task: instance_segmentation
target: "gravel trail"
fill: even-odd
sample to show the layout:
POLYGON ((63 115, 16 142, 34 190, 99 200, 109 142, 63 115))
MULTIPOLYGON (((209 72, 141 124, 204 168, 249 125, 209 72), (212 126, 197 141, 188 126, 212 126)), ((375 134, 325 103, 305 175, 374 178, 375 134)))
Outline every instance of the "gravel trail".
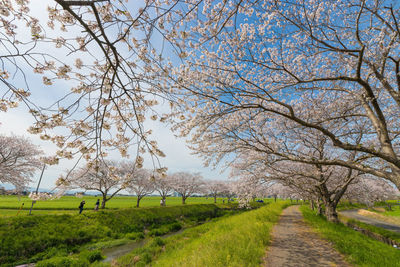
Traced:
POLYGON ((272 241, 266 253, 264 260, 263 266, 274 267, 298 267, 313 266, 317 267, 326 266, 351 266, 345 261, 343 256, 333 248, 329 242, 323 239, 308 226, 304 221, 298 206, 290 206, 284 210, 279 221, 275 226, 272 232, 272 241))

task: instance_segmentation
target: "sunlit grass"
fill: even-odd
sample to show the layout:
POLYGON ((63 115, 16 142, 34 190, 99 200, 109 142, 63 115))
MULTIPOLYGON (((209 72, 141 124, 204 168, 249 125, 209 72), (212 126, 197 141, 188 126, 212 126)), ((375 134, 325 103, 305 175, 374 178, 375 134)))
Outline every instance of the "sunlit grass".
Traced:
MULTIPOLYGON (((70 214, 77 213, 79 204, 83 199, 86 202, 84 212, 93 212, 96 201, 99 197, 91 196, 86 196, 79 198, 72 196, 64 196, 58 199, 43 201, 38 201, 34 204, 33 211, 33 215, 50 214, 70 214)), ((16 196, 0 196, 0 216, 16 216, 27 215, 31 206, 32 200, 25 196, 19 198, 16 196)), ((130 196, 116 196, 106 203, 106 209, 111 209, 132 208, 136 206, 136 197, 130 196)), ((140 207, 155 207, 160 206, 160 197, 156 196, 149 196, 143 198, 140 203, 140 207)), ((189 197, 187 200, 187 205, 196 204, 211 204, 215 202, 212 198, 198 197, 189 197)), ((179 197, 168 197, 166 202, 167 206, 175 206, 182 205, 181 198, 179 197)), ((218 198, 217 203, 222 204, 223 200, 222 198, 218 198)), ((227 202, 225 197, 225 203, 227 202)))
POLYGON ((386 210, 385 212, 381 213, 382 214, 388 216, 400 217, 400 206, 396 205, 397 206, 392 206, 392 210, 390 211, 386 210))
POLYGON ((149 242, 145 247, 135 250, 132 254, 122 257, 118 262, 118 266, 131 266, 135 265, 140 266, 197 266, 259 266, 265 253, 266 248, 270 240, 270 233, 273 226, 278 220, 282 210, 289 203, 280 201, 255 210, 232 216, 226 218, 218 219, 212 222, 186 230, 181 234, 162 240, 156 239, 152 242, 149 242))

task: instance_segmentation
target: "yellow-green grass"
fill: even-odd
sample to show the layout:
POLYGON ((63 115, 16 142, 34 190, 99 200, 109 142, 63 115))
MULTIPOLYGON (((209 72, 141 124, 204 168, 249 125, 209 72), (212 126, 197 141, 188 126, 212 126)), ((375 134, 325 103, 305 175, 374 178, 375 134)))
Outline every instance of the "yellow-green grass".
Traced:
MULTIPOLYGON (((55 214, 77 212, 80 201, 85 200, 86 203, 84 208, 84 212, 92 212, 98 197, 92 196, 86 196, 79 198, 72 196, 64 196, 58 199, 42 201, 37 201, 34 205, 34 214, 55 214), (64 212, 60 210, 66 210, 64 212)), ((0 196, 0 216, 16 216, 23 203, 25 204, 19 213, 19 215, 27 215, 31 206, 32 200, 25 196, 21 197, 13 196, 0 196)), ((116 196, 106 203, 106 209, 111 209, 130 208, 135 207, 137 198, 132 196, 116 196)), ((160 197, 156 196, 149 196, 143 198, 140 203, 140 207, 155 207, 160 206, 160 197)), ((187 205, 194 204, 210 204, 214 203, 213 198, 199 197, 189 197, 186 201, 187 205)), ((166 201, 167 206, 173 206, 182 205, 181 197, 168 197, 166 201)), ((224 199, 218 198, 216 203, 222 203, 224 199)))
POLYGON ((324 218, 315 214, 308 206, 302 206, 301 210, 306 221, 320 234, 325 238, 332 242, 335 248, 340 252, 345 255, 346 259, 352 264, 356 266, 375 267, 373 266, 380 267, 385 266, 396 267, 400 267, 400 251, 388 245, 368 237, 340 223, 338 224, 329 222, 324 218))
POLYGON ((386 210, 385 212, 381 213, 379 213, 385 215, 389 216, 400 217, 400 206, 396 205, 395 207, 394 204, 391 208, 393 209, 390 211, 386 210))
POLYGON ((258 209, 232 216, 220 219, 189 229, 178 235, 162 240, 157 238, 150 242, 144 247, 136 250, 131 254, 121 257, 118 261, 117 266, 218 266, 260 266, 267 246, 270 241, 270 233, 273 226, 278 220, 281 212, 283 208, 289 205, 287 201, 279 201, 258 209))

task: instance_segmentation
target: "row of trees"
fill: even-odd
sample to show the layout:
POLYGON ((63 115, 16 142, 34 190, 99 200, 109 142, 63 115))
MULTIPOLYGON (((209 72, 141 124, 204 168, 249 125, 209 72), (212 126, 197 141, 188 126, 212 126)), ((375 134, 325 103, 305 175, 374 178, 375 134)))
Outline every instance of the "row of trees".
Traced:
MULTIPOLYGON (((140 200, 145 196, 157 192, 161 197, 161 204, 165 205, 166 198, 176 191, 182 198, 182 203, 185 204, 186 199, 194 194, 209 195, 213 197, 215 203, 217 196, 224 194, 229 196, 229 183, 224 181, 206 180, 198 173, 180 172, 167 175, 159 172, 141 168, 140 163, 108 161, 99 161, 97 165, 83 167, 73 171, 68 175, 68 179, 60 178, 56 183, 60 190, 60 194, 69 189, 78 189, 92 190, 100 192, 102 196, 101 208, 105 207, 107 201, 111 199, 123 189, 137 196, 137 207, 139 207, 140 200)), ((43 168, 43 152, 27 138, 20 136, 12 135, 10 136, 0 135, 0 183, 11 183, 19 190, 23 189, 32 181, 31 179, 38 169, 43 168)), ((31 193, 31 199, 48 199, 55 196, 47 194, 31 193)))
POLYGON ((157 192, 161 197, 160 205, 165 206, 167 197, 175 193, 179 194, 182 199, 182 204, 185 204, 187 198, 196 194, 203 195, 207 194, 213 197, 215 203, 217 197, 225 193, 229 190, 228 183, 223 181, 205 180, 199 173, 179 172, 165 175, 148 169, 139 168, 133 163, 127 162, 105 161, 91 168, 81 168, 70 173, 69 177, 61 182, 65 185, 64 189, 82 188, 86 190, 91 190, 98 191, 102 197, 101 208, 105 208, 106 203, 122 190, 126 191, 137 196, 137 201, 136 206, 139 207, 141 199, 146 196, 157 192))

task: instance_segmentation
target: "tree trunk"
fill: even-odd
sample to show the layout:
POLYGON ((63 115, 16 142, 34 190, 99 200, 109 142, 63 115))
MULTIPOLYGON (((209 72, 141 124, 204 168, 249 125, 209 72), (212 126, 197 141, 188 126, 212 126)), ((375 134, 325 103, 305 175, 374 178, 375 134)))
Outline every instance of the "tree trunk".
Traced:
POLYGON ((323 213, 322 202, 319 200, 318 199, 317 206, 317 210, 319 215, 322 215, 323 213))
POLYGON ((214 203, 217 203, 217 196, 215 194, 214 199, 214 203))
POLYGON ((106 200, 106 196, 103 196, 101 205, 101 209, 104 209, 106 204, 107 198, 106 200))
POLYGON ((325 215, 328 221, 332 222, 337 223, 339 222, 338 215, 336 211, 336 204, 332 202, 330 202, 325 204, 325 215))
POLYGON ((310 207, 314 212, 315 208, 315 203, 313 199, 311 199, 310 202, 310 207))
POLYGON ((187 204, 185 203, 186 197, 182 196, 182 204, 187 204))
POLYGON ((386 204, 389 211, 392 211, 392 207, 389 202, 387 202, 385 201, 386 204))
POLYGON ((277 198, 276 194, 275 196, 274 194, 274 202, 276 202, 277 198))
POLYGON ((138 209, 140 202, 141 198, 139 197, 137 197, 137 201, 136 206, 138 209))

